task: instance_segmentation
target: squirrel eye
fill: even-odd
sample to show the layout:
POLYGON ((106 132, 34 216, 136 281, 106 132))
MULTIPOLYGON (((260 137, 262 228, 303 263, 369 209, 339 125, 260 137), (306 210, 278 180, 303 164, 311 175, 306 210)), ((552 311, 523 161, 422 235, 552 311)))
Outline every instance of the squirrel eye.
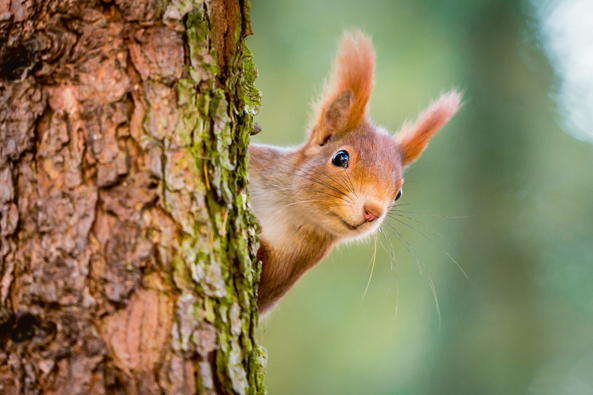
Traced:
POLYGON ((333 165, 339 167, 346 168, 348 167, 349 159, 349 155, 347 151, 341 150, 336 153, 332 159, 332 163, 333 165))
POLYGON ((401 197, 403 193, 403 189, 400 189, 395 197, 394 201, 396 201, 401 198, 401 197))

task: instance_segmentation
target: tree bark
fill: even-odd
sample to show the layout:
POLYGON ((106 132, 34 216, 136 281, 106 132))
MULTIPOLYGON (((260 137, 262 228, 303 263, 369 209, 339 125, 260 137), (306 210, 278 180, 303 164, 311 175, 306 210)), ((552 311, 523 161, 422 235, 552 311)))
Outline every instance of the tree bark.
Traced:
POLYGON ((254 257, 257 250, 257 224, 251 212, 247 192, 248 141, 260 95, 253 85, 256 71, 244 40, 250 32, 248 0, 0 0, 0 394, 264 394, 263 377, 264 353, 253 338, 257 322, 256 289, 259 272, 254 257))

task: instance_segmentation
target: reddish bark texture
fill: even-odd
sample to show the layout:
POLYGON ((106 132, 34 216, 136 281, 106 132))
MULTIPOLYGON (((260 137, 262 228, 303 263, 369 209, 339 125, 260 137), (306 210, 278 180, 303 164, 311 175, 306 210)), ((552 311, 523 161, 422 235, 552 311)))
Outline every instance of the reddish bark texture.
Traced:
MULTIPOLYGON (((96 0, 0 0, 0 394, 133 394, 254 393, 262 391, 254 379, 258 364, 252 332, 257 320, 251 290, 243 297, 227 296, 227 285, 253 275, 205 264, 201 277, 175 261, 188 258, 180 243, 195 230, 215 248, 220 239, 232 244, 232 237, 247 237, 238 231, 230 235, 230 221, 242 222, 222 193, 216 192, 218 171, 214 161, 195 162, 200 152, 189 153, 186 137, 177 132, 182 121, 178 83, 189 75, 189 63, 198 75, 193 88, 199 92, 221 89, 228 100, 231 131, 240 120, 231 111, 241 105, 226 83, 242 71, 236 64, 249 28, 245 3, 233 1, 96 0), (199 48, 221 68, 217 73, 201 70, 187 44, 186 21, 190 11, 202 16, 213 33, 205 31, 199 48), (214 206, 225 208, 222 230, 212 230, 214 206), (214 281, 217 275, 225 279, 222 288, 214 281), (204 284, 191 285, 200 278, 204 284)), ((247 150, 245 141, 236 155, 242 161, 247 150)), ((231 192, 237 194, 247 186, 231 184, 231 192)))

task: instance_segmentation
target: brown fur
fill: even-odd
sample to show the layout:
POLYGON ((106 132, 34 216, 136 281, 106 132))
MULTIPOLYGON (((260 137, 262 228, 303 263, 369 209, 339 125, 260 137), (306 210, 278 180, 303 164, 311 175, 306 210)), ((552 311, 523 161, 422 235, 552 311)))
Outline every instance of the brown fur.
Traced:
POLYGON ((258 299, 260 313, 268 312, 294 285, 303 274, 322 260, 336 244, 343 240, 367 236, 377 230, 403 184, 402 169, 418 158, 436 131, 444 125, 458 109, 461 96, 455 91, 443 96, 422 113, 414 125, 406 124, 395 137, 384 132, 368 120, 368 104, 373 85, 374 53, 369 39, 361 33, 345 34, 337 59, 332 81, 319 103, 307 143, 297 148, 283 148, 254 144, 250 144, 250 191, 253 207, 262 227, 261 244, 257 258, 263 262, 258 299), (333 166, 332 159, 336 153, 343 150, 349 154, 349 162, 346 168, 333 166), (378 214, 376 219, 369 219, 365 215, 366 209, 378 214))
POLYGON ((285 254, 274 251, 263 240, 256 257, 262 262, 266 262, 262 269, 258 294, 258 309, 262 312, 270 310, 294 285, 302 275, 316 264, 326 257, 333 247, 334 240, 324 235, 309 234, 305 233, 300 241, 300 246, 291 254, 285 254))

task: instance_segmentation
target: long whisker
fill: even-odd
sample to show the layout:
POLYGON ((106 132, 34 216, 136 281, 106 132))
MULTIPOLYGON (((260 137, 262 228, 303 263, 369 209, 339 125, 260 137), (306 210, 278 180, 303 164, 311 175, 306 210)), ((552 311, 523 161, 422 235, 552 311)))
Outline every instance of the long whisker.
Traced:
POLYGON ((431 276, 427 273, 427 276, 430 287, 432 291, 435 302, 437 312, 439 320, 439 327, 441 323, 441 314, 438 299, 435 286, 431 276))
POLYGON ((344 177, 334 169, 332 168, 330 168, 334 174, 336 174, 340 179, 339 185, 343 187, 346 190, 352 192, 351 188, 350 187, 345 181, 344 177), (344 184, 343 182, 344 180, 344 184))
MULTIPOLYGON (((282 192, 280 191, 287 190, 297 190, 300 188, 296 187, 274 189, 270 187, 263 187, 266 189, 272 189, 272 190, 263 194, 257 195, 258 196, 262 197, 267 196, 276 192, 277 191, 282 192)), ((309 192, 314 193, 321 194, 334 197, 338 199, 342 199, 342 197, 332 194, 322 190, 316 189, 309 189, 309 192)))
POLYGON ((344 199, 342 198, 347 197, 349 196, 342 191, 330 185, 328 185, 322 181, 310 175, 294 173, 285 172, 278 170, 275 171, 270 171, 270 173, 273 172, 283 174, 288 174, 298 176, 302 178, 304 178, 317 184, 325 188, 331 189, 332 190, 338 193, 338 196, 332 194, 326 193, 329 195, 334 197, 338 199, 344 199), (340 194, 344 196, 339 196, 340 194))
POLYGON ((415 168, 407 168, 405 171, 405 175, 404 173, 403 178, 407 178, 409 175, 413 173, 417 170, 418 170, 418 167, 413 167, 415 168))
MULTIPOLYGON (((349 200, 353 202, 351 198, 345 191, 340 189, 336 186, 330 185, 316 175, 312 173, 307 171, 307 169, 301 169, 298 171, 293 172, 278 170, 270 170, 263 172, 257 172, 257 174, 275 173, 291 175, 296 176, 303 178, 320 185, 325 188, 330 189, 342 196, 331 195, 335 197, 335 198, 345 200, 345 199, 349 200)), ((335 182, 337 181, 327 175, 323 174, 323 176, 335 182)), ((341 187, 345 186, 340 183, 336 183, 341 187)))
POLYGON ((391 224, 386 221, 382 223, 385 224, 396 237, 404 247, 407 251, 407 252, 411 254, 416 261, 417 264, 421 275, 423 275, 424 274, 422 268, 418 259, 416 258, 414 249, 413 248, 407 241, 404 243, 405 238, 403 238, 403 235, 393 228, 391 224))
POLYGON ((371 272, 362 298, 359 306, 359 308, 362 303, 368 290, 372 277, 373 274, 376 261, 377 247, 377 236, 375 232, 374 243, 374 251, 372 259, 372 263, 371 272))
POLYGON ((346 172, 347 177, 351 187, 352 192, 354 193, 357 198, 358 196, 358 194, 356 193, 354 185, 351 178, 350 177, 348 172, 346 172))
POLYGON ((472 282, 466 273, 456 260, 445 250, 431 239, 415 228, 408 224, 398 219, 391 217, 389 217, 397 221, 413 230, 418 233, 426 239, 428 240, 441 250, 444 253, 452 260, 463 274, 470 283, 472 282))
MULTIPOLYGON (((294 174, 303 178, 319 183, 325 187, 329 188, 340 194, 346 195, 343 190, 339 189, 338 187, 326 184, 322 179, 318 177, 318 175, 312 173, 305 168, 300 170, 301 174, 295 172, 294 174)), ((332 178, 324 174, 321 174, 321 175, 334 181, 332 178)))
POLYGON ((272 171, 268 171, 267 173, 277 173, 297 176, 308 180, 327 188, 331 189, 340 194, 343 194, 344 192, 337 188, 331 185, 326 184, 320 179, 313 174, 307 172, 303 170, 299 172, 292 172, 277 170, 272 171))
POLYGON ((385 232, 382 226, 377 230, 383 235, 383 236, 386 243, 388 247, 388 251, 390 258, 390 269, 393 273, 393 271, 395 260, 395 253, 393 247, 389 241, 385 232))
MULTIPOLYGON (((385 241, 389 248, 390 262, 390 266, 392 273, 395 265, 396 288, 396 304, 395 308, 394 319, 398 319, 397 318, 399 303, 399 294, 400 290, 399 283, 399 278, 397 269, 397 265, 395 263, 395 252, 393 247, 389 240, 385 231, 382 226, 379 229, 385 240, 385 241)), ((388 290, 389 292, 389 287, 388 290)))
POLYGON ((310 202, 323 201, 319 199, 313 199, 311 200, 307 200, 294 202, 289 204, 285 205, 285 207, 291 206, 297 204, 301 204, 310 202))
POLYGON ((395 210, 396 206, 395 206, 389 211, 394 212, 399 212, 411 214, 416 214, 429 216, 442 218, 453 219, 462 219, 469 218, 472 216, 446 216, 433 214, 418 212, 411 211, 395 210))
POLYGON ((390 210, 391 211, 395 209, 393 208, 405 206, 409 206, 412 204, 410 203, 397 203, 399 204, 394 204, 390 210))
MULTIPOLYGON (((384 222, 392 231, 404 246, 406 245, 402 242, 402 238, 409 248, 408 250, 413 252, 413 256, 416 261, 421 273, 423 273, 421 267, 421 266, 425 267, 423 262, 419 258, 416 252, 411 245, 404 236, 392 227, 388 222, 384 222)), ((426 270, 426 276, 434 298, 437 312, 439 319, 439 326, 441 322, 441 314, 435 287, 432 278, 426 270)))
MULTIPOLYGON (((345 191, 341 190, 336 186, 329 185, 325 185, 328 187, 335 190, 336 191, 341 194, 353 203, 355 202, 351 199, 351 198, 345 191)), ((327 174, 322 174, 324 177, 335 182, 339 185, 337 186, 344 187, 346 190, 349 189, 340 182, 338 182, 327 174)), ((309 176, 311 176, 310 173, 309 176)))
POLYGON ((267 185, 265 186, 259 186, 261 187, 259 188, 271 190, 270 191, 263 193, 258 193, 255 191, 251 191, 250 194, 252 195, 256 195, 262 197, 270 195, 279 192, 287 191, 292 190, 296 190, 299 188, 295 186, 290 187, 286 187, 280 188, 280 186, 278 185, 267 185))
POLYGON ((393 211, 388 213, 387 212, 387 217, 391 218, 392 219, 396 219, 395 217, 405 218, 406 219, 414 222, 420 225, 424 226, 435 233, 436 234, 448 244, 445 239, 440 232, 439 232, 431 226, 424 222, 410 217, 405 215, 399 214, 401 213, 397 211, 393 211))

